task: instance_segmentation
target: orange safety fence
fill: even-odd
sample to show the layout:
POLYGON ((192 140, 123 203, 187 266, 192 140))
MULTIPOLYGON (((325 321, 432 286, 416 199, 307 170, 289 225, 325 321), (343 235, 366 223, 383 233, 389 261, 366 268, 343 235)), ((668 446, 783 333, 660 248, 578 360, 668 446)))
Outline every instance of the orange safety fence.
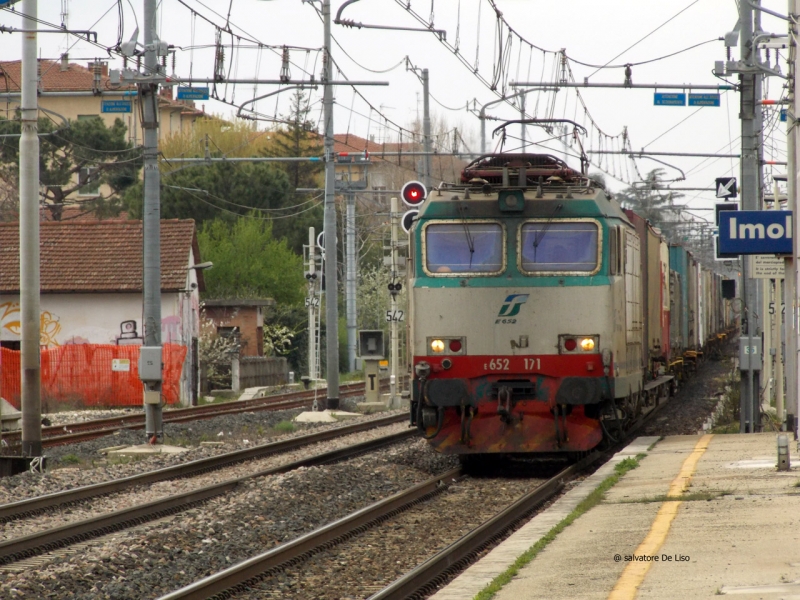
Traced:
MULTIPOLYGON (((85 406, 140 406, 143 401, 143 385, 138 376, 139 346, 123 346, 99 344, 72 344, 41 350, 41 392, 43 403, 56 404, 60 402, 85 406), (116 370, 112 369, 112 364, 116 364, 116 370)), ((169 404, 177 403, 180 398, 180 379, 187 348, 177 344, 163 344, 163 367, 162 393, 164 401, 169 404)), ((20 405, 21 387, 20 351, 1 348, 0 353, 0 395, 18 409, 20 405)))

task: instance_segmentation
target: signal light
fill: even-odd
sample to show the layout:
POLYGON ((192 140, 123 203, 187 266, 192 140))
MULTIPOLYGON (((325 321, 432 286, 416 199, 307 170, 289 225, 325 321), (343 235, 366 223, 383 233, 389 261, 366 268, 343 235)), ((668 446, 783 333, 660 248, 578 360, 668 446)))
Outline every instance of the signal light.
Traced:
POLYGON ((564 346, 565 350, 569 351, 573 351, 577 348, 577 343, 575 339, 573 338, 567 338, 564 342, 564 346))
POLYGON ((449 346, 450 351, 456 353, 456 352, 460 352, 462 348, 462 344, 460 340, 456 339, 450 341, 449 346))
POLYGON ((431 349, 434 353, 440 353, 444 351, 444 340, 439 339, 432 340, 430 345, 431 349))
POLYGON ((422 204, 425 200, 427 196, 427 191, 424 185, 418 181, 410 181, 404 185, 401 191, 401 198, 405 204, 412 207, 416 207, 422 204))
POLYGON ((405 233, 409 233, 412 227, 414 222, 419 214, 419 209, 412 209, 404 213, 401 219, 401 225, 405 233))

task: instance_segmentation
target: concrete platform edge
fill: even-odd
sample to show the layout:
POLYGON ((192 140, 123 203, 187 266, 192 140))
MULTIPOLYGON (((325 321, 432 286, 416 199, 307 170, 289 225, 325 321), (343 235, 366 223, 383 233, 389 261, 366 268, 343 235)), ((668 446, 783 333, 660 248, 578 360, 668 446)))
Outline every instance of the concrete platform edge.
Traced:
POLYGON ((539 514, 446 586, 430 597, 430 600, 462 600, 474 597, 497 577, 503 573, 525 552, 542 538, 554 527, 566 517, 608 477, 614 473, 615 466, 624 459, 647 453, 649 448, 660 440, 660 436, 643 436, 636 438, 633 442, 617 453, 605 464, 575 487, 567 492, 546 510, 539 514))

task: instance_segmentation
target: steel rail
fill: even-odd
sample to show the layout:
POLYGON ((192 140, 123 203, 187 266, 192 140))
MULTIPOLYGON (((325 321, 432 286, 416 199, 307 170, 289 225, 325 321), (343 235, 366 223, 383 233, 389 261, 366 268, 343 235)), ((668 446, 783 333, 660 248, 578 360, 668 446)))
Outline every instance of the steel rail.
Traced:
POLYGON ((255 478, 284 473, 300 468, 328 464, 343 460, 393 444, 416 435, 414 429, 402 432, 335 450, 225 481, 188 492, 105 514, 78 522, 9 540, 0 543, 0 565, 8 564, 62 547, 138 525, 145 522, 184 511, 211 498, 233 491, 241 484, 255 478))
MULTIPOLYGON (((305 405, 314 398, 315 390, 305 390, 266 397, 234 402, 168 410, 164 412, 164 421, 172 423, 181 422, 252 411, 289 409, 305 405)), ((143 413, 47 427, 42 428, 44 446, 53 446, 90 440, 110 434, 121 429, 141 429, 146 425, 143 413)), ((363 381, 344 385, 340 388, 344 393, 344 397, 358 396, 363 390, 363 381)), ((20 432, 4 432, 2 438, 8 443, 14 445, 20 439, 20 432)), ((388 381, 380 383, 382 388, 388 387, 388 381)), ((316 390, 317 395, 322 390, 316 390)))
POLYGON ((376 593, 370 596, 367 600, 402 600, 410 598, 424 598, 430 592, 472 563, 477 556, 493 543, 501 541, 512 526, 524 519, 545 502, 563 490, 565 480, 574 476, 604 457, 609 458, 631 441, 635 433, 667 405, 669 401, 659 401, 650 411, 639 417, 625 433, 625 438, 614 444, 607 450, 593 452, 578 462, 562 471, 535 489, 526 494, 499 513, 458 540, 376 593))
POLYGON ((211 457, 197 460, 110 481, 76 488, 6 504, 0 505, 0 524, 17 518, 25 517, 58 507, 97 497, 119 492, 137 486, 150 484, 155 482, 192 476, 218 469, 234 464, 292 450, 313 444, 356 433, 401 422, 408 418, 405 413, 362 422, 286 439, 211 457))
POLYGON ((490 544, 500 540, 512 526, 528 516, 545 502, 562 491, 565 485, 565 480, 572 477, 598 459, 601 455, 596 453, 565 469, 523 496, 490 519, 377 593, 370 596, 367 600, 403 600, 407 598, 424 597, 415 595, 423 590, 429 591, 443 580, 453 571, 461 571, 463 567, 472 562, 481 551, 490 544))
MULTIPOLYGON (((404 576, 369 598, 369 600, 402 599, 412 597, 414 593, 447 578, 451 572, 458 572, 488 545, 503 538, 508 529, 531 513, 563 489, 566 481, 604 457, 609 457, 626 443, 635 432, 667 403, 662 401, 633 423, 625 438, 606 451, 595 451, 574 464, 569 466, 510 505, 499 513, 404 576)), ((386 513, 374 512, 372 518, 362 518, 365 511, 378 510, 380 502, 273 549, 158 598, 158 600, 201 600, 216 595, 224 598, 249 590, 251 585, 280 570, 288 563, 294 564, 353 536, 403 510, 396 505, 386 513), (353 524, 349 530, 346 525, 351 519, 353 524)), ((420 485, 430 485, 437 480, 443 490, 447 477, 461 476, 461 470, 457 469, 420 485)), ((384 501, 395 499, 397 495, 384 501)), ((405 505, 398 500, 400 507, 405 505)))
POLYGON ((163 596, 159 600, 203 600, 212 595, 234 589, 241 591, 246 590, 251 582, 261 579, 272 569, 279 570, 287 563, 303 560, 329 547, 348 539, 377 524, 444 490, 452 482, 462 476, 461 469, 454 469, 357 511, 339 520, 332 522, 259 555, 163 596))

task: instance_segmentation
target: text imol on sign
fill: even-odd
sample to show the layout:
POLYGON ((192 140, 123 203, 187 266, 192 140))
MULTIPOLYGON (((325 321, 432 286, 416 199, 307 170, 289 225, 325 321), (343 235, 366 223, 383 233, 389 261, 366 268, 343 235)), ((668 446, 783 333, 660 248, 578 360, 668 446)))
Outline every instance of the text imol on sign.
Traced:
POLYGON ((722 211, 719 216, 719 251, 726 254, 792 254, 792 219, 790 211, 722 211))

